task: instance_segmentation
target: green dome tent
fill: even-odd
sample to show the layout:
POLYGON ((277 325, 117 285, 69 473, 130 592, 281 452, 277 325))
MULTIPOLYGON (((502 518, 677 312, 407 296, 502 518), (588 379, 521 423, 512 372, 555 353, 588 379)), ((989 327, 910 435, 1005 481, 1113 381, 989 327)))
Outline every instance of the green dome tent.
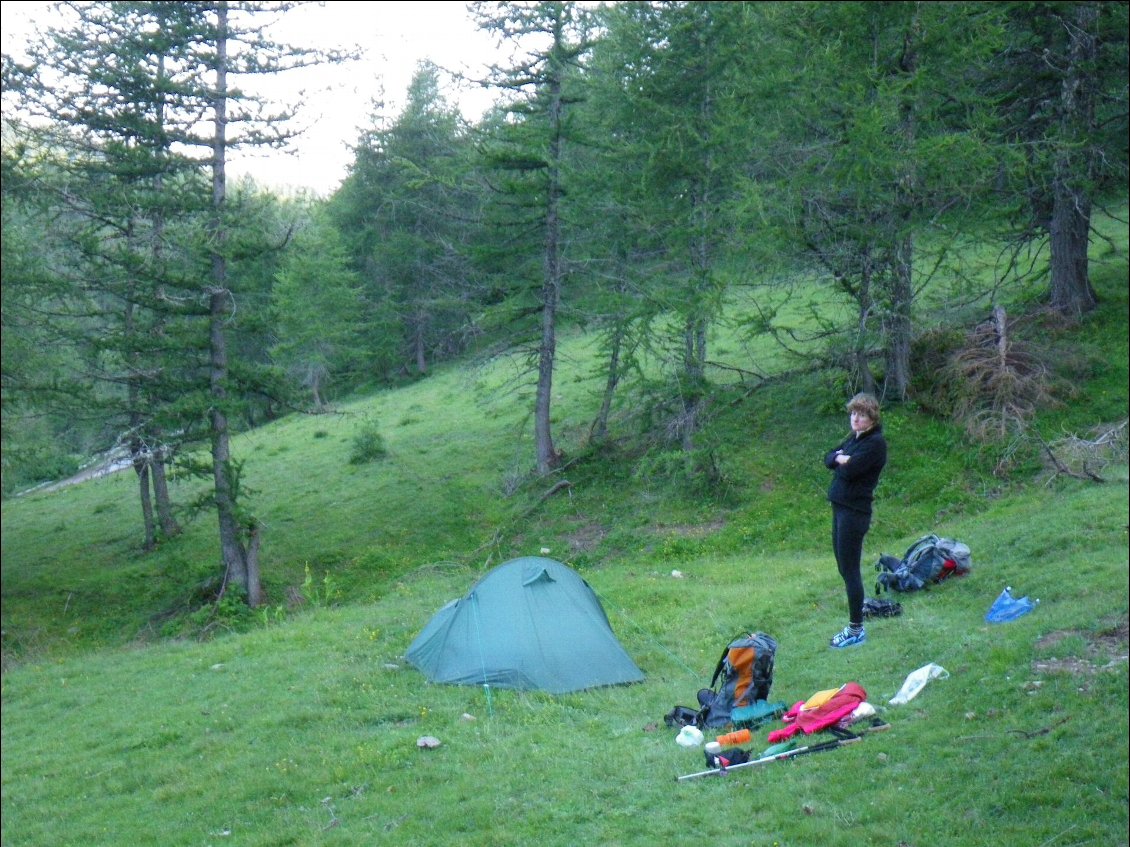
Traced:
POLYGON ((455 684, 487 684, 494 687, 544 691, 559 694, 593 687, 641 681, 644 676, 615 638, 606 615, 593 589, 574 571, 558 561, 540 557, 524 557, 503 563, 482 577, 465 597, 452 601, 439 610, 409 647, 405 657, 433 682, 455 684))

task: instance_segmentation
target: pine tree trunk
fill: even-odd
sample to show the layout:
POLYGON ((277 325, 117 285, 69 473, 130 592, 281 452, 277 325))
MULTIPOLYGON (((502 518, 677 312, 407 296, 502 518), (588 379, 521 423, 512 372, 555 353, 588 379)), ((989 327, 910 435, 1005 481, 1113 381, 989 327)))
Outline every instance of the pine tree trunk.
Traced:
POLYGON ((228 356, 224 326, 229 316, 232 294, 228 287, 226 259, 222 250, 224 230, 223 212, 226 200, 226 164, 228 4, 221 1, 217 6, 216 97, 214 103, 215 132, 213 142, 212 174, 213 184, 213 235, 217 248, 213 253, 209 307, 210 335, 210 388, 212 403, 210 415, 214 497, 217 514, 225 587, 234 584, 242 590, 249 606, 254 607, 262 600, 257 563, 249 570, 247 551, 243 542, 243 529, 238 515, 236 470, 231 460, 229 423, 225 411, 227 400, 228 356))
POLYGON ((1066 180, 1057 177, 1054 186, 1054 204, 1050 230, 1051 252, 1051 307, 1066 317, 1077 318, 1097 307, 1097 295, 1089 279, 1088 256, 1090 221, 1090 201, 1084 192, 1073 189, 1066 180))
POLYGON ((248 580, 248 604, 252 609, 257 607, 263 602, 259 559, 262 525, 254 520, 248 529, 249 541, 246 556, 248 580))
POLYGON ((154 515, 150 495, 149 464, 139 452, 134 452, 133 464, 138 480, 140 502, 143 517, 144 531, 143 550, 152 551, 156 546, 156 537, 154 515))
POLYGON ((535 433, 537 470, 539 474, 547 474, 558 464, 559 459, 553 441, 551 429, 551 400, 555 355, 555 318, 560 289, 558 281, 548 272, 543 286, 542 331, 538 362, 538 378, 535 405, 535 433))
POLYGON ((315 410, 321 412, 324 408, 324 403, 321 392, 322 376, 322 370, 320 366, 315 365, 311 370, 309 383, 312 394, 312 399, 315 410))
POLYGON ((417 374, 422 375, 426 374, 428 370, 425 335, 425 329, 427 325, 428 317, 425 311, 421 309, 416 312, 413 324, 413 349, 417 374))
MULTIPOLYGON (((250 603, 251 587, 248 581, 246 555, 241 538, 241 527, 237 516, 236 485, 230 452, 230 436, 228 420, 222 406, 226 400, 226 379, 227 361, 223 322, 227 312, 227 291, 217 291, 211 295, 211 393, 213 405, 210 415, 213 476, 213 497, 217 515, 225 586, 233 584, 242 590, 250 603)), ((214 259, 213 282, 222 277, 222 258, 218 254, 214 259)))
POLYGON ((590 432, 591 439, 598 442, 602 441, 607 437, 608 423, 613 397, 620 379, 620 359, 624 327, 618 322, 612 331, 611 346, 606 374, 606 383, 599 412, 590 432))
POLYGON ((1060 114, 1061 148, 1056 158, 1053 188, 1053 209, 1050 230, 1051 252, 1051 304, 1056 311, 1069 318, 1077 318, 1096 307, 1098 300, 1089 278, 1088 253, 1091 207, 1088 190, 1093 168, 1089 138, 1094 126, 1095 95, 1091 69, 1096 58, 1096 33, 1098 22, 1098 9, 1095 3, 1077 3, 1071 7, 1072 20, 1067 28, 1070 40, 1067 68, 1061 87, 1060 114))
POLYGON ((913 240, 908 236, 903 238, 899 244, 893 270, 894 274, 890 308, 885 320, 886 352, 886 370, 883 393, 885 398, 904 401, 908 398, 910 380, 910 356, 912 333, 911 307, 913 298, 912 279, 913 240))
POLYGON ((684 330, 684 366, 683 411, 680 429, 680 438, 682 449, 687 453, 693 452, 694 446, 694 437, 698 429, 705 393, 706 322, 704 318, 696 316, 688 318, 684 330))
POLYGON ((158 518, 162 534, 166 537, 172 537, 178 535, 182 530, 173 515, 168 489, 166 470, 166 448, 158 448, 154 453, 150 465, 150 469, 158 518))
POLYGON ((548 85, 551 98, 550 114, 551 136, 548 159, 544 275, 542 291, 542 328, 538 362, 538 377, 535 405, 535 444, 537 472, 545 475, 558 465, 560 459, 554 446, 551 429, 552 386, 555 364, 556 334, 556 316, 561 290, 560 200, 561 196, 560 174, 562 106, 560 80, 553 78, 548 85))
MULTIPOLYGON (((895 192, 897 199, 894 220, 898 229, 893 234, 894 241, 891 271, 893 275, 889 309, 886 318, 886 370, 883 393, 885 398, 903 402, 908 398, 911 377, 910 368, 910 354, 913 329, 912 312, 914 294, 913 283, 913 261, 914 245, 910 230, 911 210, 918 201, 919 181, 912 159, 908 157, 906 173, 902 174, 895 192)), ((919 63, 919 45, 922 35, 918 12, 914 13, 907 29, 898 65, 899 74, 908 79, 917 74, 919 63)), ((913 150, 917 137, 917 104, 913 96, 913 86, 909 86, 900 107, 902 130, 907 150, 913 150)))
POLYGON ((867 329, 873 306, 871 293, 873 272, 873 264, 870 250, 866 248, 861 258, 860 284, 857 295, 859 309, 854 357, 854 375, 861 391, 876 394, 876 382, 870 366, 867 344, 868 334, 867 329))

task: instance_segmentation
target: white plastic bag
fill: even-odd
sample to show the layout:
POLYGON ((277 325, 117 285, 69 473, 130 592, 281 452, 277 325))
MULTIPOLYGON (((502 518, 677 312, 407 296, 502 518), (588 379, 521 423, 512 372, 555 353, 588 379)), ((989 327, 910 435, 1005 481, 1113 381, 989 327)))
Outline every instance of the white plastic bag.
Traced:
POLYGON ((931 663, 916 670, 908 675, 898 693, 888 702, 893 705, 902 705, 914 698, 931 679, 945 679, 949 677, 950 673, 937 664, 931 663))
POLYGON ((676 739, 676 743, 680 746, 686 748, 694 748, 703 744, 704 736, 702 732, 696 727, 688 725, 682 728, 676 739))

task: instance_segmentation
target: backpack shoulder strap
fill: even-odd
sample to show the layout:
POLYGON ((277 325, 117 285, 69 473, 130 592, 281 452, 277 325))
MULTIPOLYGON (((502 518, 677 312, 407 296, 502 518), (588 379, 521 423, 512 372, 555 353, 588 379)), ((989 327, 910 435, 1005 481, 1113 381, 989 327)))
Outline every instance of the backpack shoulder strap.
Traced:
POLYGON ((729 640, 723 649, 712 676, 710 684, 710 688, 714 688, 724 668, 726 659, 734 641, 744 638, 749 637, 747 633, 739 633, 729 640))
POLYGON ((723 651, 718 661, 715 669, 713 673, 709 687, 713 690, 721 674, 724 667, 725 659, 728 653, 729 647, 727 646, 723 651))

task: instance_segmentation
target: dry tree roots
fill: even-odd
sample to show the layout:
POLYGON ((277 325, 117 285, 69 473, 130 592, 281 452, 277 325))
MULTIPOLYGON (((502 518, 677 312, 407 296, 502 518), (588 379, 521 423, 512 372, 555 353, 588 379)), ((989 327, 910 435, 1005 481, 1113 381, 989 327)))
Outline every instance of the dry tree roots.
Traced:
POLYGON ((1049 400, 1047 368, 1036 357, 1011 338, 1004 308, 997 305, 990 320, 975 327, 969 336, 967 344, 955 354, 949 367, 959 389, 954 416, 963 423, 970 435, 984 441, 1003 439, 1017 431, 1023 431, 1038 407, 1049 400))

